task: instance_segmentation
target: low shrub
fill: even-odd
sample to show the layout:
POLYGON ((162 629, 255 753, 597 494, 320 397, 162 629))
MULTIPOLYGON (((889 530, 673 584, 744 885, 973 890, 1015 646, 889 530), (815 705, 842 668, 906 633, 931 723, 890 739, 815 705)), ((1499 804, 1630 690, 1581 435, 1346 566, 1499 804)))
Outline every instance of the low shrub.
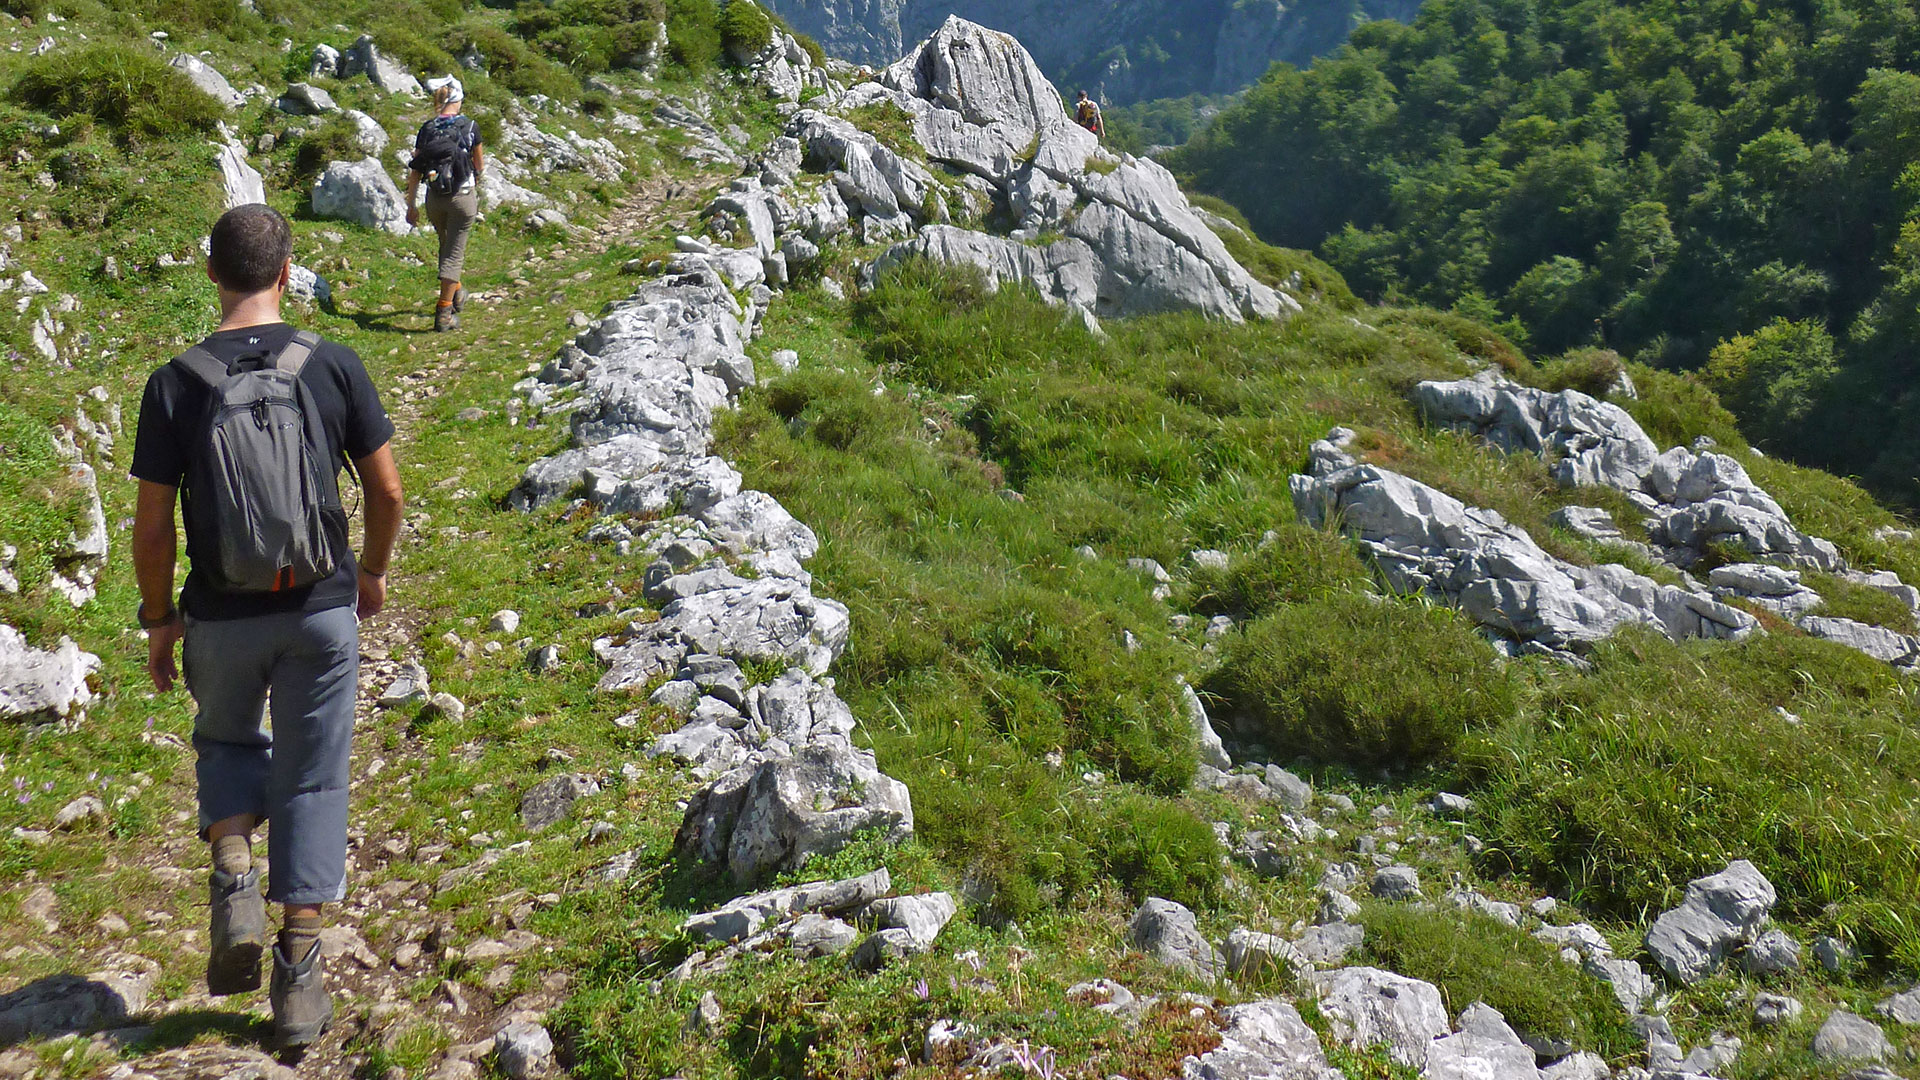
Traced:
POLYGON ((366 156, 358 141, 358 130, 352 122, 336 114, 299 139, 293 154, 293 166, 295 178, 304 184, 320 174, 332 161, 356 161, 366 156))
POLYGON ((1313 298, 1343 310, 1357 309, 1360 305, 1344 278, 1337 270, 1309 252, 1270 245, 1259 239, 1243 213, 1235 206, 1214 196, 1199 194, 1189 197, 1192 204, 1230 221, 1238 228, 1218 230, 1219 237, 1234 257, 1258 280, 1270 286, 1301 295, 1301 299, 1313 298))
POLYGON ((690 74, 704 72, 720 62, 725 52, 720 31, 720 8, 716 0, 666 0, 666 18, 669 57, 690 74))
POLYGON ((1416 602, 1363 600, 1347 597, 1285 605, 1252 622, 1228 648, 1220 669, 1206 679, 1201 689, 1225 704, 1225 715, 1248 718, 1270 746, 1287 748, 1324 762, 1371 766, 1443 760, 1466 734, 1491 728, 1515 716, 1519 697, 1514 678, 1487 643, 1453 612, 1416 602))
POLYGON ((1805 573, 1802 581, 1821 594, 1822 603, 1814 613, 1821 616, 1850 619, 1910 635, 1916 632, 1914 613, 1904 600, 1869 585, 1861 584, 1833 574, 1805 573))
POLYGON ((412 71, 424 74, 442 74, 459 71, 459 67, 452 54, 446 49, 425 37, 415 25, 390 20, 377 25, 372 32, 377 47, 412 71))
POLYGON ((1552 360, 1540 365, 1530 380, 1532 385, 1554 392, 1573 389, 1597 398, 1604 398, 1626 372, 1625 363, 1619 355, 1611 350, 1596 348, 1582 348, 1571 350, 1552 360))
POLYGON ((541 54, 538 50, 497 26, 471 21, 449 33, 446 39, 447 48, 454 53, 462 52, 470 45, 486 59, 486 77, 469 79, 470 96, 504 108, 504 99, 494 102, 502 90, 521 96, 540 94, 565 102, 577 101, 581 93, 580 79, 564 66, 541 54))
POLYGON ((1612 1058, 1629 1052, 1637 1046, 1610 989, 1524 931, 1473 912, 1368 903, 1359 919, 1366 929, 1365 948, 1380 966, 1407 977, 1434 983, 1440 990, 1450 1016, 1479 1001, 1501 1012, 1512 1027, 1525 1036, 1559 1039, 1612 1058))
POLYGON ((1286 605, 1340 597, 1358 599, 1353 595, 1365 591, 1373 578, 1348 539, 1294 520, 1275 527, 1272 538, 1253 551, 1233 559, 1225 570, 1196 570, 1191 576, 1191 607, 1208 616, 1225 614, 1243 622, 1286 605))
POLYGON ((719 30, 722 43, 730 56, 739 62, 763 52, 773 40, 774 23, 753 0, 728 0, 720 17, 719 30))
POLYGON ((90 116, 123 135, 168 138, 211 129, 225 111, 220 103, 194 85, 186 75, 169 66, 151 50, 128 45, 98 44, 77 49, 60 49, 39 57, 10 91, 15 101, 41 109, 55 117, 90 116))
POLYGON ((881 144, 900 156, 926 161, 926 151, 915 136, 912 116, 892 101, 880 101, 847 111, 846 118, 875 137, 881 144))
POLYGON ((146 25, 176 34, 216 31, 236 40, 248 36, 248 32, 264 27, 259 17, 248 11, 236 0, 108 0, 108 8, 137 17, 146 25))
POLYGON ((1745 451, 1747 443, 1734 416, 1728 412, 1713 393, 1693 375, 1660 370, 1636 363, 1627 368, 1639 391, 1638 399, 1618 403, 1633 415, 1661 450, 1676 445, 1690 445, 1702 435, 1713 439, 1724 452, 1745 451))
POLYGON ((1458 314, 1427 309, 1390 309, 1381 313, 1379 324, 1384 328, 1391 325, 1418 328, 1439 333, 1451 342, 1453 346, 1466 355, 1498 366, 1508 373, 1516 375, 1528 370, 1530 363, 1520 349, 1505 337, 1482 323, 1458 314))
POLYGON ((635 58, 649 53, 658 38, 659 26, 666 13, 660 0, 527 0, 514 9, 513 28, 516 34, 536 44, 543 53, 581 72, 598 72, 629 64, 635 58))

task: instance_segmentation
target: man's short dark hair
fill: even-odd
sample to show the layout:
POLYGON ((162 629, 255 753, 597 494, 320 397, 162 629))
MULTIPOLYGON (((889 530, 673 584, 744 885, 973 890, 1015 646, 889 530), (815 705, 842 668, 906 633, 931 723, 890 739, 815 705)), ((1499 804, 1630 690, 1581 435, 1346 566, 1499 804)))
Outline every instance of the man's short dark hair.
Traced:
POLYGON ((257 203, 239 206, 227 211, 216 223, 210 235, 209 261, 214 276, 223 287, 237 293, 255 293, 272 286, 291 255, 292 239, 290 225, 282 215, 267 205, 257 203))

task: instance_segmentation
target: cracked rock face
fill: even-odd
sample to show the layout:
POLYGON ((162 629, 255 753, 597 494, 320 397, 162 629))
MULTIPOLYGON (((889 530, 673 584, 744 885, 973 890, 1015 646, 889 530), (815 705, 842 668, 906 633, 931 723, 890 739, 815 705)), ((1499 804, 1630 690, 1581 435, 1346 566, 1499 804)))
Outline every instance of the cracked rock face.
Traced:
POLYGON ((1315 524, 1336 521, 1365 548, 1389 585, 1397 591, 1427 593, 1459 607, 1471 618, 1518 648, 1577 653, 1629 624, 1646 624, 1673 638, 1700 637, 1739 639, 1755 629, 1753 617, 1704 595, 1660 584, 1619 566, 1577 567, 1546 552, 1522 529, 1508 523, 1496 511, 1470 507, 1436 489, 1375 465, 1340 467, 1337 460, 1327 458, 1319 476, 1297 475, 1292 479, 1292 495, 1301 519, 1315 524))
POLYGON ((1277 998, 1230 1007, 1222 1011, 1221 1046, 1183 1063, 1183 1080, 1334 1080, 1343 1074, 1330 1066, 1316 1033, 1308 1027, 1292 1004, 1277 998))
MULTIPOLYGON (((1754 561, 1714 567, 1709 573, 1716 599, 1751 603, 1798 625, 1812 636, 1839 643, 1908 671, 1920 666, 1920 638, 1852 620, 1815 615, 1821 594, 1801 584, 1801 569, 1837 573, 1903 601, 1910 609, 1920 605, 1920 591, 1890 572, 1868 573, 1850 569, 1833 543, 1798 530, 1786 512, 1734 458, 1703 448, 1674 447, 1661 454, 1626 410, 1573 390, 1554 393, 1518 385, 1489 370, 1466 380, 1421 382, 1412 397, 1431 422, 1468 430, 1505 449, 1542 455, 1563 487, 1604 486, 1624 492, 1642 512, 1651 545, 1626 541, 1608 513, 1594 508, 1566 507, 1554 513, 1554 523, 1588 539, 1628 545, 1685 571, 1715 549, 1743 550, 1754 561)), ((1313 475, 1324 476, 1344 463, 1328 454, 1345 455, 1329 442, 1327 454, 1316 444, 1313 475)), ((1717 613, 1699 611, 1695 612, 1718 622, 1717 613)))
POLYGON ((1670 978, 1688 986, 1714 973, 1736 947, 1754 941, 1777 897, 1774 888, 1752 863, 1740 859, 1718 874, 1689 882, 1682 905, 1660 915, 1646 935, 1648 950, 1670 978))
POLYGON ((1359 1049, 1385 1044, 1393 1060, 1412 1069, 1424 1069, 1435 1041, 1448 1035, 1451 1029, 1440 993, 1433 985, 1371 967, 1354 967, 1322 974, 1316 981, 1322 1013, 1329 1021, 1333 1036, 1359 1049))
POLYGON ((798 869, 813 857, 841 850, 859 833, 877 831, 897 842, 912 834, 912 805, 905 785, 880 772, 869 753, 855 749, 843 738, 817 740, 786 756, 773 756, 726 773, 692 798, 675 844, 683 853, 725 868, 736 883, 751 884, 782 870, 798 869))
POLYGON ((12 627, 0 623, 0 721, 39 723, 80 720, 94 695, 89 683, 101 666, 99 657, 81 650, 64 636, 51 651, 32 648, 21 633, 12 627))
MULTIPOLYGON (((1009 237, 944 225, 944 188, 929 173, 836 118, 806 109, 794 116, 787 133, 805 145, 809 158, 829 163, 845 201, 890 231, 915 233, 877 260, 876 273, 916 256, 978 267, 993 285, 1030 282, 1049 300, 1098 317, 1194 309, 1225 320, 1283 317, 1299 310, 1298 303, 1253 279, 1189 204, 1170 173, 1153 161, 1109 154, 1068 116, 1059 95, 1018 40, 954 16, 913 52, 836 103, 844 111, 888 102, 912 116, 914 136, 931 162, 984 188, 994 202, 1012 207, 1020 227, 1009 237), (1029 243, 1054 232, 1061 237, 1043 246, 1029 243)), ((968 184, 954 184, 956 198, 968 184)))

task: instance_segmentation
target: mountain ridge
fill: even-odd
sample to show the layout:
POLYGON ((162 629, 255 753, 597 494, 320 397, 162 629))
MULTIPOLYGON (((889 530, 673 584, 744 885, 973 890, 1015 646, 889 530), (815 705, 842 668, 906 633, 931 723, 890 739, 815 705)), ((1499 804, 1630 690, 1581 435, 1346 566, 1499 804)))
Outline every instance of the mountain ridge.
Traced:
POLYGON ((1086 89, 1114 105, 1198 94, 1231 94, 1251 84, 1275 61, 1303 65, 1341 45, 1354 25, 1373 19, 1408 20, 1419 8, 1420 0, 1201 0, 1173 3, 1143 0, 771 0, 767 6, 836 56, 877 68, 889 65, 953 14, 1015 36, 1063 89, 1086 89))

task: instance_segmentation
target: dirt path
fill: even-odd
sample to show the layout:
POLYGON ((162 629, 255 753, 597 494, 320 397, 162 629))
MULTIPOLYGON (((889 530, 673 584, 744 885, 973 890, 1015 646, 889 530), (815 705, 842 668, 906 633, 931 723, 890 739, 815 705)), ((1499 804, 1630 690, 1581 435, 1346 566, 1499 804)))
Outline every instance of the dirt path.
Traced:
MULTIPOLYGON (((409 1027, 392 1021, 428 1013, 445 1032, 450 1043, 430 1075, 448 1080, 480 1076, 496 1029, 516 1018, 539 1018, 561 999, 568 981, 562 973, 549 976, 537 988, 509 999, 503 995, 513 967, 496 965, 479 986, 446 980, 427 1002, 416 1002, 409 989, 449 956, 444 941, 459 910, 430 910, 433 885, 393 880, 373 889, 352 890, 344 903, 330 906, 323 947, 337 1011, 334 1028, 290 1068, 262 1050, 271 1028, 264 992, 235 1001, 209 998, 200 984, 177 998, 149 1003, 154 1015, 191 1015, 204 1032, 188 1046, 120 1061, 97 1073, 118 1080, 252 1080, 375 1076, 367 1068, 368 1047, 409 1027), (376 923, 406 927, 391 955, 379 956, 368 946, 366 928, 376 923)), ((362 627, 361 689, 352 769, 356 787, 349 833, 349 881, 368 881, 389 860, 411 858, 423 845, 393 831, 384 801, 360 794, 383 771, 403 776, 427 764, 422 747, 377 700, 416 652, 427 617, 408 572, 406 547, 422 542, 412 522, 402 532, 388 609, 362 627)), ((643 179, 569 250, 596 254, 648 232, 669 214, 689 215, 711 188, 668 176, 643 179)), ((502 360, 480 348, 468 348, 398 380, 407 391, 386 403, 396 426, 396 457, 406 462, 409 445, 434 433, 422 407, 467 371, 502 360)), ((473 296, 470 327, 507 317, 565 320, 565 312, 542 305, 552 279, 574 260, 547 258, 536 276, 530 267, 504 290, 473 296)), ((511 957, 547 945, 523 926, 534 907, 557 899, 520 890, 485 899, 496 933, 464 946, 468 959, 511 957)), ((174 835, 156 835, 156 865, 176 865, 193 841, 174 835)), ((0 1077, 23 1074, 0 1061, 0 1077)))

